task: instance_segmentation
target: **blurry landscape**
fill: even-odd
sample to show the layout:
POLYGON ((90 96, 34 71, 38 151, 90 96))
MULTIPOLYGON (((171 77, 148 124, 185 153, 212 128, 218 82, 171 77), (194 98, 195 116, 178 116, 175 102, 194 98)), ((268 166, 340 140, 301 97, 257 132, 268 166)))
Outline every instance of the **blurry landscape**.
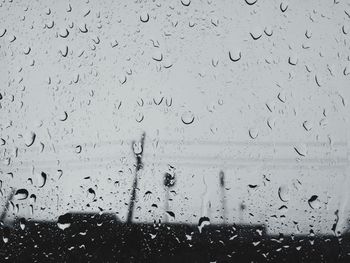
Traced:
POLYGON ((3 0, 0 7, 0 261, 15 262, 87 262, 252 262, 348 262, 350 250, 349 233, 350 205, 349 148, 350 48, 350 2, 338 0, 317 1, 209 0, 143 1, 81 0, 39 1, 3 0))

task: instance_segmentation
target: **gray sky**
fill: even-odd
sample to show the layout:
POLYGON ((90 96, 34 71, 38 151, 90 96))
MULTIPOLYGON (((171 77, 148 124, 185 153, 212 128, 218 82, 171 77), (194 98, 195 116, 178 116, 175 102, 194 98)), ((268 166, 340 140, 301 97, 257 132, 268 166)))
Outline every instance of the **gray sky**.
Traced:
POLYGON ((349 65, 350 5, 344 1, 258 1, 252 6, 243 1, 192 1, 187 7, 179 1, 13 1, 0 3, 0 92, 2 96, 0 114, 1 137, 6 143, 0 147, 1 158, 2 204, 12 188, 26 189, 37 197, 30 214, 30 198, 14 201, 20 211, 10 210, 8 219, 16 215, 30 218, 56 220, 57 216, 68 211, 99 211, 99 207, 106 211, 116 212, 125 221, 133 177, 135 160, 130 143, 139 139, 145 131, 144 168, 140 177, 135 221, 151 221, 158 219, 196 224, 202 215, 210 216, 212 223, 222 223, 222 197, 226 200, 226 222, 264 223, 272 233, 284 232, 308 233, 312 224, 315 231, 330 232, 338 209, 341 216, 339 228, 345 227, 349 212, 349 131, 349 65), (169 170, 169 165, 175 166, 176 184, 170 194, 169 209, 175 213, 175 219, 165 217, 165 190, 163 186, 163 174, 169 170), (225 190, 220 189, 219 170, 225 172, 225 190), (46 172, 48 179, 42 188, 41 172, 46 172), (89 187, 95 190, 97 201, 88 193, 89 187), (310 206, 308 201, 314 194, 319 198, 310 206), (242 201, 247 209, 240 212, 242 201), (82 152, 76 151, 79 144, 82 152))

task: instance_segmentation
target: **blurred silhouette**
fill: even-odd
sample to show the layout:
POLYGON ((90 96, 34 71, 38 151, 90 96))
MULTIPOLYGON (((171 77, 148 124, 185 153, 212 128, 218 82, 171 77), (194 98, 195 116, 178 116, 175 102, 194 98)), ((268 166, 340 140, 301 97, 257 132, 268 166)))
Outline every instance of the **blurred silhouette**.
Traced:
POLYGON ((220 183, 221 202, 222 206, 222 213, 223 223, 226 224, 227 215, 226 214, 226 207, 225 190, 225 175, 223 171, 220 171, 219 175, 220 183))
POLYGON ((28 262, 159 262, 349 262, 350 244, 350 238, 347 233, 340 238, 333 236, 314 236, 310 235, 296 236, 271 236, 267 234, 263 225, 222 225, 207 224, 199 231, 197 225, 160 223, 121 223, 115 214, 103 213, 68 213, 58 218, 57 222, 39 221, 22 221, 18 218, 14 223, 13 228, 0 228, 0 235, 4 238, 0 239, 0 255, 3 255, 4 262, 28 262), (57 224, 66 224, 67 228, 61 229, 57 224))
MULTIPOLYGON (((350 236, 348 232, 340 236, 335 235, 325 236, 316 235, 311 231, 310 235, 289 236, 279 235, 267 235, 265 225, 243 224, 243 213, 246 208, 243 201, 240 206, 240 224, 227 224, 225 189, 225 175, 223 171, 219 172, 220 193, 222 205, 222 212, 223 224, 210 224, 210 212, 204 210, 208 216, 200 217, 198 225, 190 224, 179 224, 166 222, 140 223, 133 222, 133 216, 139 173, 143 166, 142 158, 144 150, 145 133, 137 145, 134 141, 132 145, 136 161, 134 178, 126 222, 121 222, 115 213, 94 213, 72 212, 58 216, 57 221, 49 221, 27 220, 23 218, 16 218, 11 226, 0 225, 0 262, 7 262, 144 262, 154 263, 159 262, 196 262, 200 263, 213 262, 350 262, 350 236)), ((169 172, 164 173, 165 201, 166 212, 168 209, 169 189, 174 186, 176 181, 174 167, 169 165, 169 172)), ((12 190, 7 199, 1 215, 1 223, 5 219, 9 204, 16 190, 12 190)), ((338 212, 336 212, 337 220, 332 227, 335 231, 338 220, 338 212)), ((205 199, 206 190, 202 196, 210 205, 210 201, 205 199)))
POLYGON ((131 196, 129 204, 127 220, 128 223, 131 223, 133 218, 134 206, 135 201, 136 197, 136 190, 138 187, 138 181, 139 171, 143 168, 142 157, 144 149, 145 133, 143 133, 140 143, 140 149, 139 149, 135 151, 135 143, 133 140, 132 144, 133 150, 136 160, 135 172, 131 196))

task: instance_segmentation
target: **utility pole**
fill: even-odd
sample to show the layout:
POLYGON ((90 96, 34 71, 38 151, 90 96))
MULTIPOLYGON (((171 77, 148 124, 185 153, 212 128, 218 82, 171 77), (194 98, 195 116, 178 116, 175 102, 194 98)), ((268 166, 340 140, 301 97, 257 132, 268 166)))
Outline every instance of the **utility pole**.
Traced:
POLYGON ((169 211, 169 192, 170 188, 174 187, 176 181, 175 176, 175 167, 169 165, 169 169, 168 167, 169 172, 167 172, 164 174, 164 178, 165 196, 165 222, 168 222, 168 218, 167 211, 169 211))
POLYGON ((223 223, 226 224, 227 215, 226 214, 226 206, 225 189, 225 175, 223 171, 221 170, 219 174, 220 184, 221 201, 222 207, 222 211, 223 223))
POLYGON ((140 149, 135 149, 135 141, 132 142, 132 149, 134 153, 136 160, 135 174, 133 183, 131 196, 129 204, 127 219, 127 223, 131 223, 133 218, 134 207, 136 196, 136 190, 138 186, 138 180, 139 172, 143 167, 142 158, 144 147, 145 133, 143 133, 141 138, 140 145, 140 149))
POLYGON ((239 208, 239 219, 241 224, 243 223, 244 219, 244 210, 246 209, 246 205, 245 205, 244 201, 241 201, 239 208))

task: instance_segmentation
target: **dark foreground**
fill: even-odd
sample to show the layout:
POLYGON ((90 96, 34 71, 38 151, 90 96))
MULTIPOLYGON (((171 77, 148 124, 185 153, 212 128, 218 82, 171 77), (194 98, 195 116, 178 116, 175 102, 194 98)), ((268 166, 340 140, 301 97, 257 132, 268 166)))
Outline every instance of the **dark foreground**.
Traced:
POLYGON ((154 263, 159 262, 201 263, 212 262, 350 262, 350 235, 345 235, 341 237, 329 236, 268 236, 262 226, 226 225, 227 226, 210 225, 203 227, 200 234, 198 226, 173 224, 125 224, 118 222, 116 218, 110 215, 78 214, 69 214, 62 222, 70 227, 63 230, 58 227, 57 222, 15 222, 14 228, 0 227, 0 246, 0 262, 150 262, 154 263))

